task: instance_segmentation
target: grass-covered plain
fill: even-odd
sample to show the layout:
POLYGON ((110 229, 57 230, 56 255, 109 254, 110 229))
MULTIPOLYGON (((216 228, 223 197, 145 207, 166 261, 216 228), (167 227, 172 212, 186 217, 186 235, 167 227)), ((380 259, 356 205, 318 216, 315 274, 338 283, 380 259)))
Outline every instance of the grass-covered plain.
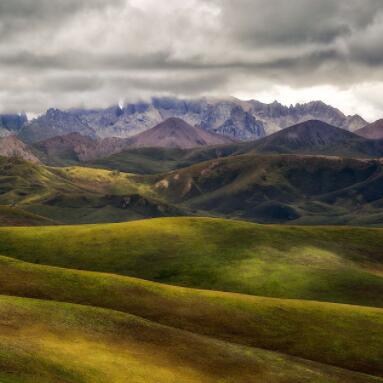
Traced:
POLYGON ((303 299, 383 307, 383 284, 382 267, 383 229, 339 227, 309 227, 267 226, 238 221, 204 218, 162 218, 117 224, 43 227, 33 228, 0 228, 0 254, 31 262, 71 268, 114 273, 183 286, 273 297, 303 299))
POLYGON ((67 302, 106 308, 136 315, 154 322, 233 343, 276 351, 344 368, 383 376, 383 367, 380 362, 383 355, 383 309, 306 301, 276 299, 191 289, 166 285, 123 276, 65 269, 39 265, 34 265, 0 256, 0 294, 67 302))

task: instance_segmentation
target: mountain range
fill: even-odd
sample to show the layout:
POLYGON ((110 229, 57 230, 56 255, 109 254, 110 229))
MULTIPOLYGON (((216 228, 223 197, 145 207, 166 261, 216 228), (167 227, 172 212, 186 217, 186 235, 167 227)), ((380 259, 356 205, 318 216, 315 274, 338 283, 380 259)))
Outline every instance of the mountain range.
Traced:
POLYGON ((373 140, 339 128, 318 120, 312 120, 297 124, 282 130, 262 139, 252 142, 244 144, 242 148, 235 154, 244 153, 273 154, 305 154, 365 158, 374 158, 383 156, 383 140, 373 140))
POLYGON ((87 223, 126 220, 133 218, 174 215, 214 215, 247 219, 267 223, 330 223, 379 225, 383 223, 382 166, 383 140, 363 137, 363 131, 376 136, 380 126, 378 122, 352 132, 320 120, 307 120, 252 141, 238 141, 197 125, 192 125, 178 117, 169 117, 153 127, 130 137, 99 137, 96 129, 90 128, 76 115, 54 110, 39 118, 45 123, 40 125, 34 120, 32 129, 13 129, 19 133, 0 138, 0 155, 12 158, 2 164, 0 204, 18 204, 21 209, 53 222, 71 223, 75 213, 76 221, 87 223), (71 132, 28 144, 24 143, 21 138, 38 136, 39 126, 43 126, 50 135, 49 124, 57 119, 62 122, 53 129, 55 133, 66 132, 66 123, 73 123, 71 132), (31 167, 26 166, 22 159, 36 163, 31 167), (56 168, 42 167, 42 163, 56 168))
POLYGON ((1 153, 6 156, 16 155, 28 160, 36 161, 40 160, 45 163, 56 166, 88 162, 92 161, 99 166, 116 167, 123 171, 127 171, 149 173, 169 170, 180 167, 188 166, 198 162, 215 158, 243 154, 301 154, 339 156, 363 158, 377 158, 383 156, 383 140, 365 138, 359 134, 353 133, 318 120, 312 120, 297 124, 270 135, 254 141, 244 142, 237 142, 225 137, 191 125, 178 118, 170 118, 148 130, 130 138, 111 137, 102 139, 89 137, 76 132, 50 138, 28 145, 24 144, 15 136, 8 136, 1 139, 0 144, 1 153))
POLYGON ((106 157, 122 151, 129 148, 140 148, 147 147, 168 148, 189 149, 204 146, 229 144, 233 142, 231 139, 205 130, 191 125, 178 118, 169 118, 151 129, 129 138, 110 137, 101 139, 97 139, 74 132, 61 136, 56 136, 30 145, 42 159, 45 163, 54 164, 80 162, 93 160, 106 157))
POLYGON ((0 120, 0 135, 17 134, 23 141, 31 143, 74 132, 87 136, 100 139, 113 137, 128 138, 150 129, 170 117, 180 118, 193 126, 237 140, 245 141, 257 139, 271 134, 294 124, 313 119, 318 119, 346 130, 355 131, 368 124, 359 115, 347 116, 337 109, 320 101, 315 101, 304 104, 285 106, 277 102, 268 104, 253 100, 243 101, 235 98, 223 99, 211 99, 205 98, 190 100, 183 100, 175 98, 154 98, 148 102, 131 103, 124 106, 114 106, 103 109, 72 109, 64 111, 56 109, 50 109, 44 114, 30 121, 27 120, 25 115, 3 115, 0 120))

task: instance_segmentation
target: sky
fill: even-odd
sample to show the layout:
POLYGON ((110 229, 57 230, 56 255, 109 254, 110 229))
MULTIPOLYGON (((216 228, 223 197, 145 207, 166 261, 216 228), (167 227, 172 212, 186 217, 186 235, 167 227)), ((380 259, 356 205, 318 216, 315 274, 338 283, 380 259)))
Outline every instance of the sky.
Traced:
POLYGON ((337 107, 348 114, 360 114, 369 121, 383 117, 383 0, 118 0, 0 0, 0 112, 27 112, 31 114, 41 113, 50 107, 103 107, 113 104, 147 99, 153 96, 173 96, 191 98, 204 96, 223 97, 233 96, 243 99, 255 99, 265 102, 279 101, 287 105, 314 100, 321 100, 337 107))

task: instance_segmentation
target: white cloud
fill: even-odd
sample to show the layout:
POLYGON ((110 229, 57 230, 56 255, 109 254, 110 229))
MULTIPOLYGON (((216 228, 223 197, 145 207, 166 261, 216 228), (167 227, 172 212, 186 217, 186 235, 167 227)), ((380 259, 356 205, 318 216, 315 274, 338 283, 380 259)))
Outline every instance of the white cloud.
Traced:
POLYGON ((310 87, 294 88, 287 86, 274 85, 258 92, 238 92, 233 95, 241 99, 256 99, 266 103, 270 103, 276 100, 286 105, 309 102, 315 100, 321 100, 339 109, 348 115, 359 114, 369 121, 374 121, 383 117, 383 82, 370 83, 366 82, 357 84, 347 88, 342 88, 332 85, 319 85, 310 87))
POLYGON ((381 0, 290 0, 169 0, 165 1, 151 0, 38 0, 31 2, 20 0, 3 0, 0 4, 0 25, 6 33, 0 40, 0 111, 23 110, 38 113, 50 106, 66 107, 83 105, 92 107, 116 103, 121 99, 134 99, 162 94, 184 96, 212 95, 221 96, 233 95, 270 100, 275 98, 287 104, 321 98, 349 113, 355 111, 371 119, 383 115, 382 95, 383 53, 381 38, 383 31, 383 4, 381 0))

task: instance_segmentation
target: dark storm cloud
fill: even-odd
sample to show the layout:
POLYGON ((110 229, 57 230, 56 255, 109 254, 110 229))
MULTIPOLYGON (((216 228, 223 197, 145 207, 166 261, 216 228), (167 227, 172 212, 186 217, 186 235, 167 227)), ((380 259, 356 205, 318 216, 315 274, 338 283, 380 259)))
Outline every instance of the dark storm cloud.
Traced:
POLYGON ((63 22, 68 18, 79 12, 98 9, 102 10, 109 6, 121 5, 123 1, 117 0, 108 1, 100 0, 10 0, 0 0, 0 39, 8 38, 13 35, 23 33, 29 30, 45 28, 48 26, 54 27, 63 22))
POLYGON ((0 0, 0 110, 19 109, 24 102, 24 110, 40 111, 52 105, 73 106, 77 103, 111 103, 122 97, 134 97, 143 94, 172 93, 185 96, 206 93, 221 95, 240 92, 242 88, 260 90, 280 84, 295 87, 307 87, 324 84, 336 87, 351 87, 363 82, 379 83, 383 77, 383 1, 376 0, 166 0, 0 0))
POLYGON ((349 35, 358 30, 364 28, 372 23, 377 13, 382 11, 382 2, 373 0, 291 0, 287 1, 279 0, 240 0, 241 7, 237 7, 237 2, 224 0, 223 14, 226 26, 230 28, 233 34, 256 46, 262 45, 303 44, 313 43, 328 44, 340 37, 349 35))

